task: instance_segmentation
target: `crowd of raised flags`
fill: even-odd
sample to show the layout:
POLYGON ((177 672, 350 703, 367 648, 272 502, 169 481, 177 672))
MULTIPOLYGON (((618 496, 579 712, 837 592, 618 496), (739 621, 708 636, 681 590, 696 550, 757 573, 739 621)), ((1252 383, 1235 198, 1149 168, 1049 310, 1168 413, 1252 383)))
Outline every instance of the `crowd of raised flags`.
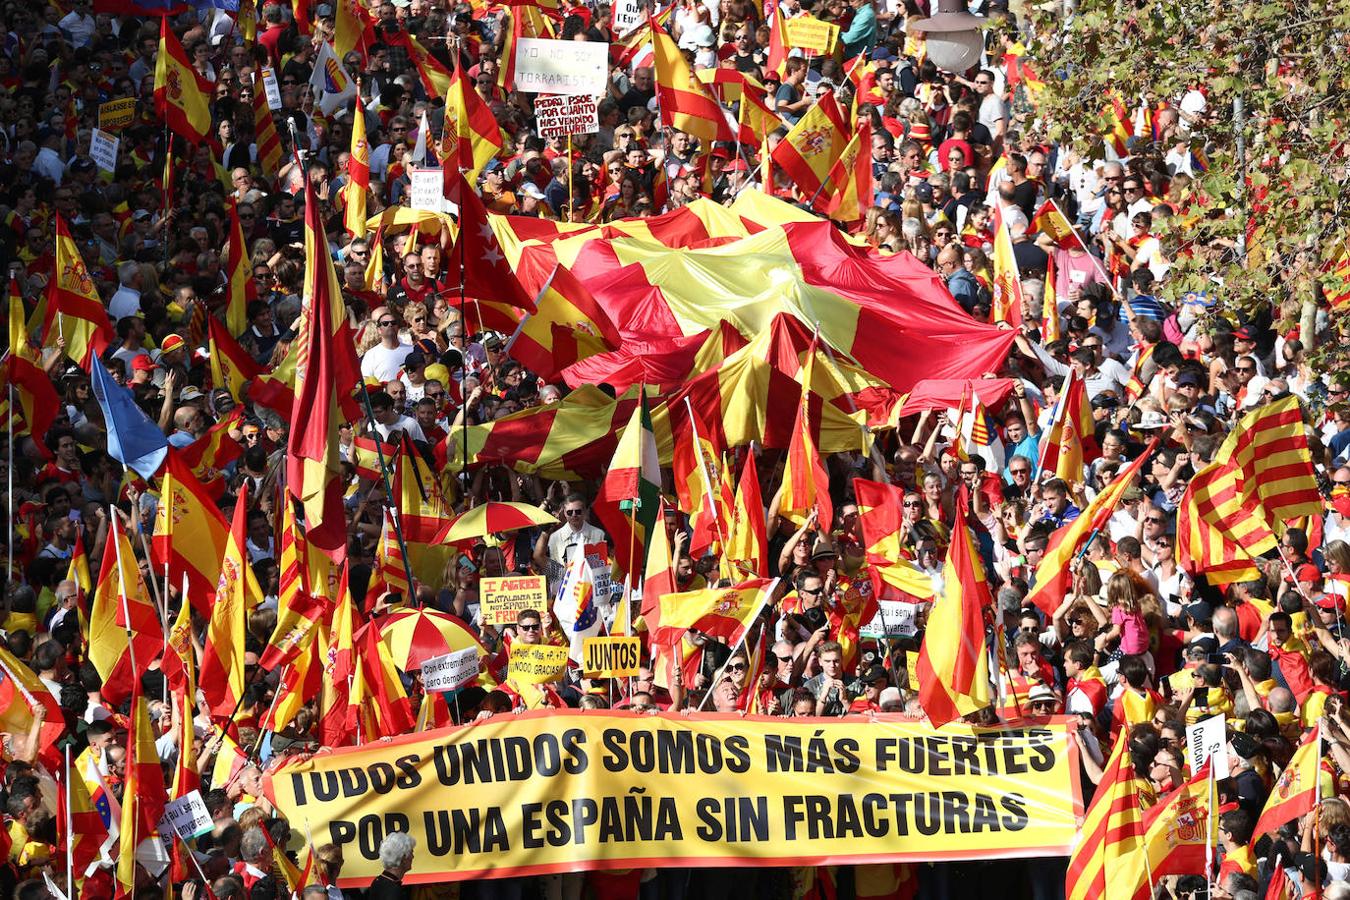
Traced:
MULTIPOLYGON (((796 715, 900 716, 990 726, 1072 716, 1089 805, 1070 858, 888 865, 758 875, 759 890, 803 898, 960 898, 1004 882, 1039 898, 1350 896, 1350 648, 1343 641, 1350 563, 1350 381, 1308 366, 1309 336, 1275 326, 1272 309, 1242 319, 1167 282, 1176 247, 1154 224, 1204 205, 1189 176, 1204 169, 1205 91, 1146 103, 1110 97, 1087 158, 1049 141, 1034 108, 1043 87, 999 4, 980 65, 949 74, 928 59, 920 21, 928 4, 689 2, 641 10, 620 30, 607 3, 296 0, 221 8, 117 0, 5 11, 0 255, 8 261, 8 349, 2 361, 7 573, 0 654, 4 816, 0 893, 20 897, 342 898, 340 851, 270 808, 259 771, 287 758, 539 707, 796 715), (525 38, 607 42, 611 67, 590 134, 538 138, 530 96, 516 89, 517 46, 525 38), (487 617, 482 578, 543 575, 545 602, 498 626, 487 617), (643 665, 634 678, 588 677, 584 641, 607 633, 640 637, 643 665), (478 682, 452 696, 421 689, 426 659, 466 649, 480 657, 478 682), (568 646, 567 675, 542 685, 512 677, 512 645, 568 646), (212 822, 191 841, 165 833, 166 809, 197 796, 212 822), (1215 721, 1219 747, 1200 762, 1186 728, 1215 721), (112 172, 92 159, 93 130, 119 141, 112 172), (794 47, 789 21, 805 17, 828 42, 794 47), (132 98, 129 122, 108 107, 132 98)), ((642 897, 729 890, 744 873, 642 881, 642 897)), ((554 881, 464 882, 473 896, 560 896, 554 881)), ((638 882, 572 872, 561 890, 635 897, 638 882)), ((368 897, 410 896, 393 865, 368 897)))

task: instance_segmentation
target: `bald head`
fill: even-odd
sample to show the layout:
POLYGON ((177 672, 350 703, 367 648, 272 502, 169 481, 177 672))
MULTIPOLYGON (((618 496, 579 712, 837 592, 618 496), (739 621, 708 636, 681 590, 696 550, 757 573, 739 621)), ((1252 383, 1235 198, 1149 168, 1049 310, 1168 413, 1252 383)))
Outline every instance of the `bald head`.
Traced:
POLYGON ((1220 607, 1214 611, 1212 622, 1213 631, 1215 636, 1222 644, 1237 637, 1238 629, 1238 621, 1236 612, 1232 609, 1227 607, 1220 607))
POLYGON ((1273 713, 1287 713, 1294 712, 1298 707, 1297 699, 1289 689, 1284 687, 1274 687, 1268 696, 1267 701, 1269 711, 1273 713))

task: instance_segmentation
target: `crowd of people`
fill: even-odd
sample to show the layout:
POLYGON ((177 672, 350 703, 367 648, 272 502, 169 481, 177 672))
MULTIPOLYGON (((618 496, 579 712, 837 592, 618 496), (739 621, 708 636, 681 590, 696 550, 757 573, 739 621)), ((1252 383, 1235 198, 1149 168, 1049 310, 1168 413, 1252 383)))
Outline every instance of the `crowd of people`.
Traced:
MULTIPOLYGON (((128 705, 108 702, 88 650, 90 601, 73 560, 98 578, 114 524, 126 530, 146 582, 162 579, 150 560, 159 480, 124 469, 93 388, 92 365, 127 390, 177 453, 205 439, 230 443, 216 500, 226 522, 247 485, 247 554, 265 599, 249 616, 246 695, 229 723, 199 712, 192 747, 213 829, 193 842, 191 866, 137 866, 135 896, 271 900, 292 890, 274 849, 312 857, 301 898, 429 896, 678 898, 746 890, 796 899, 827 894, 825 879, 787 870, 651 869, 403 886, 417 850, 403 834, 385 840, 382 876, 363 890, 337 888, 343 852, 277 816, 262 791, 262 768, 321 745, 315 699, 275 734, 259 729, 282 674, 259 667, 285 592, 280 524, 290 411, 214 379, 205 322, 225 326, 232 209, 247 243, 242 262, 257 290, 233 339, 262 372, 285 362, 298 334, 306 272, 303 187, 313 188, 368 390, 370 416, 341 423, 350 592, 359 604, 375 577, 390 495, 358 445, 370 436, 423 453, 456 513, 495 499, 534 504, 562 522, 471 542, 435 578, 379 592, 364 610, 375 622, 409 604, 453 617, 496 658, 511 644, 566 641, 548 608, 526 611, 502 628, 484 623, 477 590, 481 577, 530 572, 556 586, 574 557, 613 540, 590 510, 601 480, 545 481, 522 467, 446 467, 454 433, 562 402, 576 385, 541 378, 511 356, 512 337, 464 316, 449 229, 350 233, 344 225, 353 116, 362 116, 369 144, 368 216, 410 203, 412 175, 443 132, 444 105, 420 75, 407 36, 470 83, 502 131, 502 148, 473 178, 489 213, 591 224, 662 215, 702 198, 726 205, 755 190, 807 209, 817 200, 766 158, 822 97, 870 125, 874 198, 858 221, 839 224, 877 255, 906 254, 932 270, 967 316, 1018 330, 1000 370, 972 374, 1012 385, 984 410, 988 439, 971 445, 952 410, 897 416, 870 454, 835 454, 826 459, 834 521, 781 508, 784 452, 755 445, 726 449, 757 457, 773 592, 767 611, 734 646, 691 632, 686 664, 663 670, 648 649, 637 677, 528 686, 495 677, 457 695, 455 723, 541 706, 664 712, 701 709, 773 716, 925 716, 907 673, 907 654, 919 650, 959 513, 975 536, 991 590, 988 633, 998 659, 994 704, 968 718, 983 726, 1041 716, 1072 716, 1089 796, 1122 729, 1144 803, 1159 803, 1191 777, 1185 727, 1217 713, 1226 717, 1231 777, 1220 781, 1215 869, 1160 879, 1159 896, 1253 900, 1287 872, 1293 894, 1350 897, 1350 645, 1343 640, 1350 565, 1350 381, 1307 364, 1308 336, 1280 328, 1281 308, 1238 319, 1203 294, 1178 295, 1167 276, 1178 253, 1216 258, 1230 247, 1177 247, 1165 223, 1196 213, 1196 144, 1210 125, 1202 88, 1157 105, 1126 148, 1097 140, 1093 156, 1048 141, 1016 65, 1016 21, 996 7, 982 63, 958 74, 938 69, 925 50, 926 2, 678 0, 664 24, 692 69, 737 72, 783 123, 760 145, 701 141, 663 124, 656 70, 612 28, 608 3, 540 5, 552 37, 610 43, 613 65, 594 134, 538 138, 530 99, 500 74, 513 33, 507 6, 395 0, 359 7, 364 36, 342 62, 360 81, 359 103, 324 112, 319 50, 335 39, 341 12, 326 0, 170 11, 168 24, 211 93, 211 138, 175 145, 153 98, 162 21, 151 10, 79 0, 32 9, 10 3, 0 17, 1 248, 10 282, 11 341, 29 342, 60 403, 48 430, 31 433, 10 384, 4 454, 8 568, 1 621, 5 649, 40 678, 65 720, 61 741, 92 794, 119 798, 127 779, 128 705), (1326 511, 1281 528, 1280 548, 1260 561, 1259 576, 1219 586, 1179 553, 1177 522, 1189 484, 1247 412, 1296 396, 1326 511), (899 488, 902 524, 895 557, 932 581, 907 634, 869 627, 877 610, 854 475, 899 488), (101 355, 72 361, 62 331, 40 312, 57 272, 58 221, 67 227, 116 336, 101 355), (1048 547, 1140 454, 1151 454, 1108 521, 1071 557, 1072 583, 1051 613, 1030 602, 1048 547), (1293 751, 1314 731, 1324 743, 1326 785, 1314 810, 1262 835, 1254 825, 1293 751), (1073 478, 1042 472, 1042 447, 1069 374, 1083 382, 1098 449, 1073 478), (783 52, 774 19, 809 15, 839 28, 835 53, 783 52), (101 105, 135 99, 111 173, 90 155, 101 105), (273 72, 280 106, 268 111, 283 153, 266 172, 253 81, 273 72), (996 298, 995 243, 1005 227, 1020 282, 1020 309, 996 298), (1078 234, 1068 242, 1042 225, 1051 200, 1078 234), (227 732, 248 762, 219 767, 227 732)), ((22 899, 114 895, 111 866, 67 886, 62 811, 41 743, 49 710, 37 704, 28 731, 4 734, 4 893, 22 899)), ((999 875, 1016 896, 1064 897, 1065 858, 906 866, 888 891, 867 892, 864 867, 827 883, 858 896, 976 897, 999 875)), ((729 583, 717 544, 697 555, 667 467, 665 528, 678 592, 729 583)), ((172 782, 183 726, 157 659, 139 666, 159 758, 172 782)), ((166 628, 185 599, 176 584, 163 583, 166 628)), ((414 670, 402 673, 413 708, 427 702, 414 670)), ((617 591, 600 605, 612 625, 629 596, 617 591)))

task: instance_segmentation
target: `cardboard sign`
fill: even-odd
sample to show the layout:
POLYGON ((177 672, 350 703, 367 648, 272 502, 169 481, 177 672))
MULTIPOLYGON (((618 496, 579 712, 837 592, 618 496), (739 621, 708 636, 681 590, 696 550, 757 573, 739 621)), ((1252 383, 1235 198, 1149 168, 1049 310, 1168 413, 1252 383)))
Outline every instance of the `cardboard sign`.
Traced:
POLYGON ((625 36, 642 22, 644 18, 644 8, 641 0, 615 0, 612 9, 612 30, 614 34, 621 37, 625 36))
POLYGON ((1230 770, 1226 746, 1227 740, 1224 714, 1215 714, 1187 726, 1187 740, 1192 772, 1197 772, 1207 761, 1212 759, 1215 779, 1229 778, 1230 770))
POLYGON ((580 95, 569 96, 550 94, 542 94, 536 97, 534 107, 537 118, 537 133, 542 138, 560 137, 597 132, 599 127, 597 101, 595 97, 580 95))
POLYGON ((111 173, 115 171, 120 139, 99 129, 94 129, 91 134, 90 156, 100 170, 111 173))
POLYGON ((827 55, 832 53, 839 34, 839 27, 807 15, 787 20, 787 38, 789 47, 801 49, 817 55, 827 55))
POLYGON ((479 673, 479 664, 477 647, 469 647, 462 650, 427 659, 423 662, 421 670, 424 690, 428 693, 454 691, 475 679, 479 673))
POLYGON ((479 584, 482 622, 493 626, 515 624, 519 612, 529 609, 542 612, 547 608, 548 599, 545 578, 540 576, 483 577, 479 584))
POLYGON ((638 672, 641 655, 641 642, 639 637, 587 637, 583 644, 583 671, 588 678, 619 678, 635 676, 638 672))
POLYGON ((161 831, 166 831, 166 825, 187 841, 211 831, 214 826, 209 812, 199 790, 194 790, 186 795, 170 802, 165 807, 165 813, 160 825, 161 831))
POLYGON ((568 665, 570 648, 565 646, 543 645, 527 645, 516 641, 511 647, 508 668, 508 680, 520 683, 538 684, 562 680, 568 665))
POLYGON ((529 93, 546 93, 568 95, 603 95, 606 91, 609 66, 609 47, 607 43, 555 40, 523 37, 518 39, 515 72, 516 90, 529 93))
POLYGON ((414 209, 438 212, 444 211, 444 186, 441 168, 414 168, 409 171, 410 184, 409 191, 409 204, 414 209))
POLYGON ((98 112, 98 129, 107 132, 119 131, 131 124, 134 120, 136 105, 136 98, 125 98, 106 102, 100 105, 98 112))
POLYGON ((270 110, 274 111, 282 109, 282 99, 275 71, 270 67, 263 67, 261 71, 266 100, 270 110))
POLYGON ((895 638, 912 636, 917 634, 915 622, 918 605, 906 602, 889 600, 878 600, 878 614, 872 620, 861 627, 859 632, 862 637, 883 638, 895 638))

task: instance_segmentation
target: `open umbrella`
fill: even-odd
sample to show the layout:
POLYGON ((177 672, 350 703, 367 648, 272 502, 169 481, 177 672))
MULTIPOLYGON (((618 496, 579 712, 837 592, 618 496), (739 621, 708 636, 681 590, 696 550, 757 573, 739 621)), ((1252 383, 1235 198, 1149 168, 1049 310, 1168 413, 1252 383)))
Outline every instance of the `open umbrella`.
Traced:
POLYGON ((536 526, 559 525, 557 519, 541 509, 524 503, 504 501, 489 501, 462 514, 451 523, 446 539, 446 543, 454 543, 487 535, 521 530, 536 526))
POLYGON ((488 653, 472 632, 453 616, 433 610, 408 608, 396 611, 379 621, 381 639, 389 650, 395 665, 404 671, 419 670, 426 659, 471 647, 475 647, 480 658, 488 653))

